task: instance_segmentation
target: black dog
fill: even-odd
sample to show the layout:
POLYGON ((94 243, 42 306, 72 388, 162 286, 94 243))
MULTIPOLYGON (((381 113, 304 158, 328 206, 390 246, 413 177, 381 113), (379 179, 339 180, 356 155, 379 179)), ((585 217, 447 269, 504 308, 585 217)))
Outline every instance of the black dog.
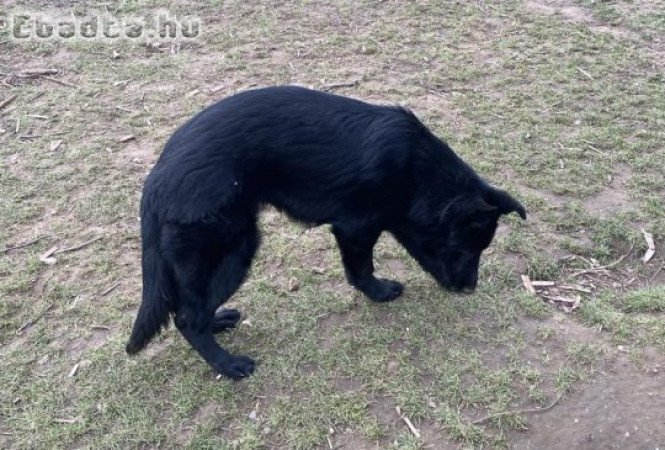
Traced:
POLYGON ((247 91, 224 99, 199 113, 174 133, 145 183, 141 205, 143 298, 126 351, 132 355, 142 349, 169 321, 170 314, 183 336, 214 370, 232 378, 243 378, 254 371, 253 359, 228 353, 215 341, 214 334, 234 326, 241 316, 237 310, 218 309, 238 288, 246 276, 259 242, 256 220, 262 204, 272 204, 295 219, 310 224, 331 224, 341 253, 348 281, 375 302, 387 302, 402 294, 402 284, 373 276, 372 248, 383 231, 389 231, 442 287, 455 291, 467 291, 476 288, 480 255, 493 239, 499 216, 515 211, 525 220, 525 209, 507 193, 489 186, 442 141, 433 135, 410 111, 399 107, 376 105, 299 87, 284 86, 247 91))

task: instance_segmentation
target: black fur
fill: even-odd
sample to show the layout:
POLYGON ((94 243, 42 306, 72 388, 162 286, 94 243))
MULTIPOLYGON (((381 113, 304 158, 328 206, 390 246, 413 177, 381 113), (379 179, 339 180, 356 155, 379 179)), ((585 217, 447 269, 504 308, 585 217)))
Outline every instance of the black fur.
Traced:
POLYGON ((143 299, 126 351, 136 354, 168 322, 170 314, 185 339, 218 372, 237 379, 248 375, 255 369, 252 359, 230 354, 217 344, 212 334, 234 326, 241 316, 236 310, 217 310, 242 284, 259 243, 256 221, 262 204, 272 204, 295 219, 308 224, 331 224, 341 252, 348 281, 375 302, 391 301, 402 293, 403 287, 399 282, 375 278, 371 251, 381 232, 389 231, 442 287, 455 291, 472 290, 476 287, 480 254, 492 241, 499 215, 515 212, 526 219, 525 209, 507 193, 489 186, 442 141, 436 137, 408 110, 398 107, 373 105, 356 100, 297 87, 284 86, 252 90, 226 98, 197 114, 173 134, 145 183, 141 205, 143 257, 143 299))

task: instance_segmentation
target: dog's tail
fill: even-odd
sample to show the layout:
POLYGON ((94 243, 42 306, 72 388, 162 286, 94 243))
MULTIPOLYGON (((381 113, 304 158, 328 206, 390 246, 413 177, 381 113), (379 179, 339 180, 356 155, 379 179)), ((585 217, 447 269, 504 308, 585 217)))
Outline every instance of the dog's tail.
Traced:
POLYGON ((132 333, 126 346, 127 354, 135 354, 144 348, 156 334, 160 332, 162 328, 167 326, 169 322, 174 283, 171 273, 159 251, 159 235, 158 220, 155 214, 144 210, 141 220, 143 289, 142 300, 133 328, 132 333))

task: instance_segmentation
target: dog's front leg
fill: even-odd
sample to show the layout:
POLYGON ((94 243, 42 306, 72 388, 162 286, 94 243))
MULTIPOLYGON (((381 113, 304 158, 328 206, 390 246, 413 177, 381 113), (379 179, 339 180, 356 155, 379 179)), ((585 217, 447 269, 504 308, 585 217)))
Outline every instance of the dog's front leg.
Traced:
POLYGON ((339 247, 348 282, 369 297, 374 302, 385 302, 397 298, 403 291, 403 285, 395 281, 376 278, 373 274, 374 270, 373 259, 373 248, 381 232, 374 230, 357 230, 352 233, 339 226, 333 226, 333 231, 339 247))

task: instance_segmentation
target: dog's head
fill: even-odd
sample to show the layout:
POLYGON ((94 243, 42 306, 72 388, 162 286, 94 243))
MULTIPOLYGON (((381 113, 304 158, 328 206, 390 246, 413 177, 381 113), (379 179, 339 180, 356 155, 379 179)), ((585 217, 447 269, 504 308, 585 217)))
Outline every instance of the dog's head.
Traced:
POLYGON ((478 280, 478 272, 481 254, 490 244, 494 237, 500 216, 514 212, 518 213, 522 219, 526 219, 526 211, 520 203, 504 191, 489 187, 477 193, 461 195, 448 202, 439 213, 436 225, 429 227, 427 232, 412 233, 404 239, 400 239, 410 252, 429 273, 445 288, 452 291, 470 292, 476 288, 478 280))
POLYGON ((481 254, 490 244, 494 237, 500 216, 514 212, 518 213, 522 219, 526 220, 526 212, 523 206, 505 191, 491 188, 478 195, 457 197, 445 207, 440 216, 442 235, 434 250, 442 266, 442 277, 436 279, 446 288, 455 291, 472 291, 477 287, 479 265, 481 254))

